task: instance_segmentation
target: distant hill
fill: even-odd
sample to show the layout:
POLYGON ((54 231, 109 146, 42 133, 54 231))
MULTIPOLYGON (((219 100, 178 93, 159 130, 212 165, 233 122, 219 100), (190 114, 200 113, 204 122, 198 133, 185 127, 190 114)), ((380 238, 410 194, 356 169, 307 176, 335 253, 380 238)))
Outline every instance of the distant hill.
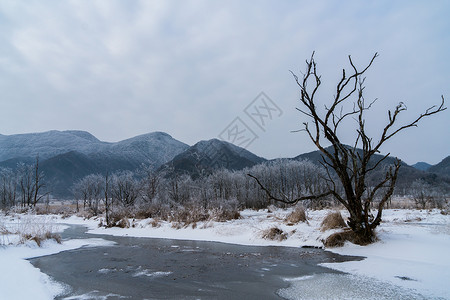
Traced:
POLYGON ((170 161, 160 167, 160 171, 164 171, 166 176, 170 177, 176 175, 187 174, 195 178, 203 174, 209 174, 218 169, 223 168, 230 170, 240 170, 247 167, 251 167, 267 160, 254 154, 242 148, 230 143, 216 139, 212 139, 207 141, 201 141, 197 143, 183 152, 176 156, 170 161))
POLYGON ((155 132, 141 135, 115 143, 102 142, 88 132, 80 131, 48 131, 50 132, 14 135, 0 135, 0 167, 15 168, 19 162, 34 163, 37 155, 39 155, 40 167, 45 174, 46 180, 53 195, 60 197, 66 197, 71 195, 70 188, 75 181, 91 173, 103 173, 121 170, 134 170, 143 164, 148 165, 155 169, 170 160, 178 154, 186 150, 189 146, 162 132, 155 132))
POLYGON ((450 178, 450 156, 448 156, 436 165, 432 166, 427 170, 432 173, 446 176, 450 178))
POLYGON ((76 151, 81 153, 88 154, 102 151, 111 144, 102 142, 87 132, 79 131, 58 131, 54 130, 40 133, 18 134, 14 135, 0 135, 0 162, 3 161, 16 158, 35 158, 38 154, 41 159, 47 159, 65 153, 72 151, 76 151))
POLYGON ((432 165, 429 164, 425 162, 418 162, 415 164, 411 166, 419 170, 423 171, 427 171, 432 165))
POLYGON ((98 160, 123 160, 136 166, 147 160, 157 168, 162 164, 170 160, 176 155, 188 148, 188 145, 174 139, 166 133, 160 132, 155 132, 137 136, 132 138, 115 143, 102 142, 88 132, 80 131, 47 131, 49 132, 12 135, 0 135, 0 162, 12 159, 18 160, 34 160, 38 154, 41 160, 49 159, 58 155, 74 151, 86 155, 90 158, 98 160))

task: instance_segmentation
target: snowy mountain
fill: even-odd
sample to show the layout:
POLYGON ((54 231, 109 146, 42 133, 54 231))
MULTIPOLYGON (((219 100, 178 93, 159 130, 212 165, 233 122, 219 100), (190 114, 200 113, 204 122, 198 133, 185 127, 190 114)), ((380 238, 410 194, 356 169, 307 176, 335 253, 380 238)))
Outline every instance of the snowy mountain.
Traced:
POLYGON ((37 154, 42 159, 46 159, 66 152, 75 151, 86 154, 97 152, 109 146, 109 143, 101 142, 89 133, 81 131, 58 131, 54 130, 40 133, 36 133, 9 135, 0 135, 0 161, 17 158, 35 158, 37 154))
POLYGON ((419 170, 426 171, 433 165, 431 165, 425 162, 418 162, 411 166, 419 170))
POLYGON ((188 148, 188 145, 174 139, 168 134, 161 132, 153 132, 115 143, 102 142, 88 132, 80 131, 47 131, 49 132, 12 135, 0 135, 0 162, 10 160, 21 160, 25 161, 34 160, 37 155, 43 160, 74 151, 85 155, 94 160, 123 160, 137 166, 145 162, 152 164, 155 168, 168 161, 178 154, 188 148))
POLYGON ((195 178, 203 174, 208 174, 217 169, 224 168, 231 170, 238 170, 258 164, 267 161, 263 158, 259 157, 243 148, 239 147, 227 142, 215 139, 204 141, 200 141, 182 153, 176 156, 170 161, 162 166, 159 170, 166 172, 166 175, 170 177, 176 174, 188 174, 195 178))
POLYGON ((450 177, 450 156, 448 156, 439 163, 429 168, 428 171, 432 173, 447 176, 449 179, 450 177))
POLYGON ((156 132, 145 134, 115 143, 102 142, 88 132, 80 131, 48 131, 50 132, 12 135, 0 135, 0 167, 15 168, 20 161, 29 164, 34 163, 37 155, 39 155, 40 169, 44 172, 47 184, 54 195, 61 197, 70 195, 70 188, 74 182, 89 174, 98 173, 114 172, 120 170, 134 170, 143 164, 148 165, 155 169, 168 161, 188 148, 188 145, 174 139, 166 133, 156 132))

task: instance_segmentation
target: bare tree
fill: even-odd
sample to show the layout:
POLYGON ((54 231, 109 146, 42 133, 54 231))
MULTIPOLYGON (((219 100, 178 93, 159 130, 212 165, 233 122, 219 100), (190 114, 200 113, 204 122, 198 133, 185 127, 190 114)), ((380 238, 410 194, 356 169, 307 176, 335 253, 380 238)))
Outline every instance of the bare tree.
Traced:
POLYGON ((320 198, 331 195, 347 209, 350 215, 347 223, 355 234, 357 243, 366 244, 375 241, 374 229, 380 224, 384 205, 390 198, 393 193, 400 166, 400 160, 396 159, 395 163, 387 168, 383 177, 374 185, 369 188, 367 182, 368 174, 376 169, 390 155, 376 156, 383 144, 405 129, 416 126, 424 118, 445 110, 443 95, 441 105, 431 107, 412 121, 403 125, 397 125, 398 115, 407 109, 403 103, 398 104, 393 111, 388 111, 388 119, 378 139, 374 140, 366 131, 366 121, 365 114, 371 107, 375 101, 367 103, 364 97, 364 75, 379 54, 374 55, 366 67, 361 70, 356 67, 350 55, 348 59, 351 67, 350 75, 343 69, 341 78, 336 86, 336 93, 330 103, 319 102, 317 93, 321 84, 321 77, 317 71, 317 66, 313 53, 310 59, 306 61, 306 71, 301 79, 292 73, 300 89, 300 112, 307 116, 310 122, 305 122, 303 129, 322 154, 322 163, 328 174, 328 189, 325 193, 302 196, 295 199, 273 196, 271 191, 264 186, 256 177, 252 176, 271 199, 287 203, 296 203, 303 200, 320 198), (352 146, 348 146, 343 143, 339 130, 344 122, 350 118, 356 119, 356 137, 352 146), (378 203, 375 218, 371 213, 370 208, 377 194, 380 200, 378 203), (321 106, 325 106, 325 110, 321 110, 321 106), (330 147, 324 146, 331 143, 330 147))
POLYGON ((109 226, 110 224, 110 206, 111 204, 109 200, 110 180, 109 172, 107 172, 104 178, 104 192, 105 200, 104 198, 105 206, 105 218, 106 226, 109 226))
POLYGON ((87 208, 96 216, 99 212, 99 206, 100 202, 103 197, 104 187, 105 180, 102 175, 96 174, 91 174, 84 177, 80 180, 74 184, 72 188, 75 194, 83 199, 83 208, 89 207, 87 208))
POLYGON ((42 193, 42 189, 45 188, 44 176, 43 172, 39 170, 39 156, 36 156, 36 161, 34 165, 34 187, 33 204, 34 208, 38 202, 46 195, 49 193, 42 193))
POLYGON ((9 208, 16 205, 16 196, 17 178, 17 174, 12 170, 8 168, 0 169, 0 208, 9 208))
POLYGON ((21 207, 31 206, 33 200, 34 192, 35 194, 34 187, 35 189, 34 181, 33 177, 34 169, 32 165, 27 165, 20 163, 18 167, 19 179, 19 184, 21 200, 21 207))
POLYGON ((436 187, 432 185, 427 183, 425 180, 421 179, 417 179, 411 184, 410 191, 417 208, 426 209, 427 205, 431 205, 434 201, 435 197, 437 194, 436 187))
POLYGON ((134 206, 136 200, 140 193, 138 181, 133 178, 133 173, 129 171, 122 171, 124 172, 117 173, 112 176, 111 191, 112 197, 120 203, 125 207, 130 208, 134 206))
POLYGON ((147 166, 143 166, 140 171, 141 176, 143 176, 141 182, 141 186, 140 190, 141 192, 141 196, 145 203, 149 203, 153 201, 159 192, 162 180, 161 175, 154 171, 151 167, 147 166))

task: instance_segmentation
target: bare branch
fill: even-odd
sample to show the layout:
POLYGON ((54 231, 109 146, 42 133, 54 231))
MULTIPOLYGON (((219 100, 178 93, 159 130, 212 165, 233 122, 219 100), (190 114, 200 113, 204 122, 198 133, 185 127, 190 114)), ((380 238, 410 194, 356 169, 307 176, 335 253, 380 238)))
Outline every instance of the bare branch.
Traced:
POLYGON ((317 195, 312 195, 300 197, 291 200, 287 199, 283 199, 273 196, 269 190, 260 182, 258 178, 250 174, 246 174, 250 177, 256 180, 257 183, 260 187, 266 194, 269 198, 270 199, 275 201, 284 203, 289 204, 295 204, 301 201, 308 200, 316 200, 327 196, 333 194, 333 191, 328 191, 328 192, 317 195))

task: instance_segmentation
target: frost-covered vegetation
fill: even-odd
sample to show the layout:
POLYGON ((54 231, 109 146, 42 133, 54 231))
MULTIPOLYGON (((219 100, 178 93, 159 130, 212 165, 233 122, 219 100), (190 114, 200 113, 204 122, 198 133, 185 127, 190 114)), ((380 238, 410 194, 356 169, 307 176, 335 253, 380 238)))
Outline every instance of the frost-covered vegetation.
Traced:
MULTIPOLYGON (((66 217, 75 214, 88 218, 99 216, 103 217, 102 225, 108 227, 112 226, 129 227, 128 219, 132 218, 139 219, 152 218, 155 226, 161 221, 170 221, 176 229, 206 221, 225 221, 239 218, 241 209, 264 209, 270 206, 287 207, 286 204, 273 202, 254 180, 246 174, 252 173, 275 195, 292 199, 307 195, 323 193, 328 188, 324 169, 308 161, 286 160, 277 160, 238 171, 232 171, 224 169, 193 179, 187 175, 178 175, 167 178, 163 173, 154 171, 150 168, 142 167, 136 172, 125 171, 108 175, 94 174, 86 176, 74 184, 73 189, 76 199, 70 203, 66 201, 56 205, 50 205, 50 201, 41 188, 37 193, 35 184, 43 185, 42 180, 43 176, 32 166, 24 166, 16 173, 4 168, 0 173, 0 206, 5 210, 11 209, 26 211, 32 206, 38 214, 60 214, 66 217), (35 173, 41 176, 37 181, 35 173)), ((422 181, 412 183, 408 194, 403 187, 398 191, 394 202, 390 201, 386 203, 386 207, 423 208, 441 208, 445 213, 448 206, 449 185, 433 186, 422 181)), ((332 197, 324 197, 320 199, 303 201, 298 209, 291 214, 286 222, 294 224, 305 220, 304 209, 342 208, 332 197)))
POLYGON ((58 233, 59 229, 55 222, 55 217, 43 216, 38 216, 30 211, 24 214, 17 214, 11 211, 8 216, 1 212, 0 213, 0 245, 11 245, 24 244, 30 241, 34 242, 39 246, 41 246, 42 242, 46 240, 53 240, 60 244, 61 238, 58 233))

